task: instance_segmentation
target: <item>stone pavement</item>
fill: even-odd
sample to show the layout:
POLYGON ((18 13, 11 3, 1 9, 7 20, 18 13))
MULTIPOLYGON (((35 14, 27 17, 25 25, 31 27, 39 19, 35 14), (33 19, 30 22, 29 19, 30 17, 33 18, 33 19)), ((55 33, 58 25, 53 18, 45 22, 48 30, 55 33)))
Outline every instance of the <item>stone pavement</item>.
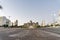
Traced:
MULTIPOLYGON (((29 31, 29 35, 23 36, 25 37, 21 37, 19 38, 18 36, 18 40, 60 40, 60 37, 57 37, 53 35, 51 35, 48 33, 46 33, 40 30, 36 29, 32 30, 29 31)), ((16 38, 15 40, 17 40, 16 38)))
POLYGON ((25 29, 13 28, 3 28, 0 32, 0 40, 60 40, 60 35, 58 34, 53 33, 49 32, 39 29, 25 29), (3 30, 3 31, 2 32, 2 30, 3 30), (58 37, 58 35, 59 35, 59 36, 58 37))

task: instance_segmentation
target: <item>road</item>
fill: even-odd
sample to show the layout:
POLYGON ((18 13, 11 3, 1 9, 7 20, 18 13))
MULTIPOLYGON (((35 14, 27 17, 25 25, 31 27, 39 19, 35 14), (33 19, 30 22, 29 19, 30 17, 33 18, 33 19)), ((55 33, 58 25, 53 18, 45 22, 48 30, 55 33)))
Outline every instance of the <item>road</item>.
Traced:
MULTIPOLYGON (((0 30, 0 40, 60 40, 60 35, 56 33, 50 31, 46 31, 49 30, 48 28, 43 28, 43 29, 20 29, 20 28, 13 28, 11 29, 11 28, 4 28, 0 30), (44 29, 44 30, 43 30, 44 29)), ((50 30, 53 28, 50 28, 50 30)), ((55 28, 54 28, 55 29, 55 28)), ((55 30, 54 31, 55 31, 55 30)))
POLYGON ((56 28, 51 28, 53 27, 49 28, 41 28, 41 30, 42 30, 55 33, 60 34, 60 27, 56 28))

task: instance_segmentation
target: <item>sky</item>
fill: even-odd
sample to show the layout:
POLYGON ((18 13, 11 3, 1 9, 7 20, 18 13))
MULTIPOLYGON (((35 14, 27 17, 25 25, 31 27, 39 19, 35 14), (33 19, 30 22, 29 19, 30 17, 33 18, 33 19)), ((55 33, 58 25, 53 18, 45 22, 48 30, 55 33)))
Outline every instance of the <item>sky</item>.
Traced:
POLYGON ((4 9, 0 10, 0 16, 5 16, 13 22, 17 19, 18 19, 19 23, 19 25, 29 22, 31 20, 34 22, 39 22, 40 25, 43 19, 46 23, 52 23, 55 19, 56 21, 57 16, 58 18, 58 13, 60 9, 60 0, 0 0, 0 4, 3 8, 4 9), (9 17, 10 15, 10 19, 9 17))

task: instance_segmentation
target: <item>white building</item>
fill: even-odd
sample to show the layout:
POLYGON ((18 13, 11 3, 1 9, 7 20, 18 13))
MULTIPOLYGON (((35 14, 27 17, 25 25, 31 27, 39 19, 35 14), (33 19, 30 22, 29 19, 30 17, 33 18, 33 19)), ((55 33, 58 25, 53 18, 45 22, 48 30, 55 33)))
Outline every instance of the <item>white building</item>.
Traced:
POLYGON ((60 24, 60 13, 58 14, 57 23, 60 24))
POLYGON ((54 27, 58 27, 56 28, 60 27, 60 12, 59 10, 58 17, 56 18, 56 22, 54 23, 54 27), (58 26, 55 26, 56 25, 58 26))
POLYGON ((5 25, 5 24, 10 25, 11 21, 4 16, 0 17, 0 26, 5 25))

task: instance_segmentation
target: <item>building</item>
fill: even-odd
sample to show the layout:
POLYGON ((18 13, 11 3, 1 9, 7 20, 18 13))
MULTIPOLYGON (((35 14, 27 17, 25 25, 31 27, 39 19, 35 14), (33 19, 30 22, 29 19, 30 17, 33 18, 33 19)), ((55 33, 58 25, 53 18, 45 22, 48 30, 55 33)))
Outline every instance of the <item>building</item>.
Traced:
POLYGON ((31 21, 30 19, 30 22, 26 23, 24 23, 23 27, 28 28, 35 28, 40 25, 39 24, 37 21, 36 23, 31 21))
POLYGON ((54 21, 54 25, 60 25, 60 13, 59 11, 58 16, 55 22, 54 21))
POLYGON ((53 25, 53 27, 59 27, 60 25, 60 12, 59 10, 58 17, 57 16, 56 21, 52 23, 53 25))
POLYGON ((0 17, 0 26, 6 25, 6 24, 10 26, 11 21, 4 16, 0 17))
POLYGON ((18 26, 18 20, 15 21, 15 26, 18 26))
POLYGON ((45 26, 46 24, 45 25, 45 20, 42 20, 41 26, 45 26))
POLYGON ((16 20, 13 24, 14 26, 18 26, 18 20, 16 20))
POLYGON ((60 24, 60 13, 58 14, 57 23, 60 24))

